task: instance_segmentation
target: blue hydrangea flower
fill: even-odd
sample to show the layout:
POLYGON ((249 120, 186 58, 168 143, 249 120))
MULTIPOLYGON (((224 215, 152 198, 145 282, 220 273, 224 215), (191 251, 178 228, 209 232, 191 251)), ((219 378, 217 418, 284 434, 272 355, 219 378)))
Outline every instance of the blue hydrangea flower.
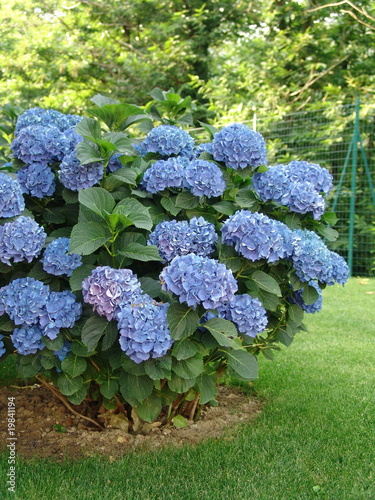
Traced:
POLYGON ((180 157, 175 158, 170 158, 166 160, 159 160, 152 164, 144 173, 141 185, 147 191, 154 194, 168 188, 181 188, 185 186, 185 171, 187 163, 186 159, 180 157))
POLYGON ((107 266, 100 266, 92 271, 91 275, 83 280, 82 285, 83 300, 87 303, 93 305, 93 310, 97 312, 100 316, 105 316, 109 321, 117 315, 120 304, 125 304, 131 302, 141 291, 140 284, 137 278, 130 269, 121 269, 117 270, 107 266))
POLYGON ((57 127, 48 127, 31 125, 21 129, 11 144, 11 148, 15 157, 27 164, 38 163, 42 163, 46 164, 62 160, 66 147, 66 137, 57 127))
POLYGON ((12 178, 11 176, 4 173, 0 173, 0 216, 5 218, 12 217, 16 216, 22 213, 25 208, 25 203, 23 198, 22 193, 21 187, 18 181, 12 178))
POLYGON ((32 325, 38 323, 39 318, 42 314, 49 297, 50 292, 49 287, 45 285, 41 282, 32 278, 19 278, 14 280, 4 287, 0 288, 0 294, 1 312, 5 312, 13 320, 16 325, 32 325))
POLYGON ((61 275, 66 275, 70 277, 73 271, 81 265, 82 261, 82 257, 79 254, 69 253, 70 239, 65 237, 61 237, 52 241, 46 248, 42 260, 43 268, 47 273, 58 276, 61 275))
POLYGON ((47 235, 41 226, 39 226, 32 218, 21 216, 14 221, 7 223, 0 227, 0 261, 11 266, 11 259, 15 262, 20 262, 25 260, 29 263, 41 253, 47 235))
POLYGON ((212 162, 198 159, 199 160, 190 161, 185 170, 185 181, 186 187, 190 190, 193 195, 198 196, 216 197, 222 195, 226 187, 222 172, 216 164, 212 162))
POLYGON ((120 335, 119 339, 120 347, 134 362, 139 363, 151 358, 158 358, 164 356, 171 347, 173 343, 168 326, 167 315, 169 304, 158 303, 151 300, 149 296, 142 294, 135 302, 126 305, 122 304, 118 317, 118 326, 120 335))
POLYGON ((70 342, 66 340, 65 339, 63 347, 56 351, 54 351, 54 355, 56 355, 60 361, 60 362, 64 360, 66 357, 71 351, 71 342, 70 342))
POLYGON ((294 249, 292 257, 293 266, 297 276, 302 282, 309 282, 313 280, 332 285, 336 282, 343 284, 347 281, 349 269, 344 259, 328 249, 320 237, 314 232, 307 230, 295 230, 293 233, 293 245, 294 249))
POLYGON ((312 212, 315 219, 320 219, 324 212, 325 208, 325 200, 316 188, 314 184, 305 179, 303 174, 299 177, 291 174, 292 168, 288 165, 281 164, 270 168, 267 172, 256 174, 253 177, 253 186, 260 197, 263 201, 267 201, 271 200, 287 207, 292 211, 303 214, 312 212))
POLYGON ((252 130, 247 125, 235 123, 225 127, 220 131, 215 134, 212 143, 212 150, 213 158, 217 161, 224 162, 226 166, 236 170, 245 168, 249 166, 253 168, 267 164, 267 155, 265 142, 261 134, 252 130))
POLYGON ((55 191, 56 185, 54 178, 54 173, 50 167, 42 163, 34 163, 20 169, 17 173, 17 179, 21 187, 22 192, 38 198, 42 198, 53 195, 55 191))
POLYGON ((14 346, 17 350, 18 354, 24 355, 35 354, 38 350, 42 350, 45 346, 41 340, 42 336, 42 331, 38 325, 33 325, 31 326, 23 326, 20 328, 15 328, 10 336, 14 346))
POLYGON ((206 152, 212 155, 212 142, 208 143, 202 143, 194 147, 193 155, 196 159, 197 158, 204 152, 206 152))
POLYGON ((328 194, 333 188, 333 177, 327 169, 317 164, 310 163, 306 161, 291 161, 286 167, 289 176, 292 181, 308 182, 313 185, 315 190, 320 193, 321 192, 328 194))
POLYGON ((51 292, 45 305, 39 316, 39 324, 42 329, 43 334, 52 340, 56 338, 61 328, 71 328, 80 317, 82 313, 82 304, 76 301, 76 296, 70 291, 63 291, 61 292, 51 292))
POLYGON ((223 225, 221 230, 223 243, 234 246, 237 252, 252 261, 265 259, 269 262, 274 262, 291 256, 293 249, 291 238, 292 234, 289 228, 285 224, 274 220, 260 213, 253 213, 247 210, 242 210, 229 217, 223 225))
POLYGON ((160 155, 165 157, 178 155, 189 156, 191 155, 194 147, 194 140, 188 132, 176 126, 170 125, 161 125, 154 128, 147 134, 147 136, 139 146, 144 155, 148 153, 159 153, 160 155))
POLYGON ((58 175, 61 182, 66 188, 75 191, 91 187, 100 182, 103 177, 104 171, 103 164, 96 162, 84 165, 81 164, 77 157, 75 152, 65 155, 60 165, 60 169, 58 175))
POLYGON ((6 353, 6 349, 3 340, 2 342, 3 336, 4 335, 0 334, 0 357, 1 357, 6 353))
POLYGON ((312 304, 308 305, 304 302, 302 294, 304 289, 297 290, 292 292, 292 296, 288 299, 292 304, 296 304, 302 308, 306 313, 315 313, 321 310, 323 301, 322 293, 321 289, 316 281, 310 281, 307 285, 314 287, 319 294, 319 298, 312 304))
POLYGON ((15 133, 18 134, 20 130, 28 126, 33 126, 56 127, 62 132, 76 125, 82 118, 76 115, 67 115, 52 109, 45 109, 37 107, 28 109, 17 118, 15 133))
POLYGON ((235 295, 231 301, 224 305, 218 308, 219 316, 233 322, 237 327, 239 332, 245 334, 250 337, 254 337, 258 334, 262 333, 267 327, 268 320, 265 309, 258 298, 253 298, 247 294, 240 295, 235 295))
POLYGON ((64 132, 65 138, 65 147, 64 156, 75 152, 77 144, 81 142, 84 139, 81 135, 76 132, 74 127, 68 129, 64 132))
POLYGON ((233 299, 234 294, 238 288, 237 282, 233 276, 232 271, 227 269, 225 265, 213 259, 192 254, 175 257, 168 266, 164 268, 160 275, 163 290, 171 291, 178 296, 180 302, 185 302, 190 306, 196 307, 198 304, 202 304, 206 309, 214 309, 224 303, 233 299))
POLYGON ((210 255, 214 249, 214 245, 218 239, 214 225, 208 222, 202 217, 197 218, 195 217, 188 221, 164 221, 158 224, 148 238, 148 244, 157 246, 160 254, 164 261, 171 261, 175 256, 193 253, 197 255, 206 256, 210 255))
POLYGON ((108 172, 114 172, 118 170, 124 166, 119 159, 120 156, 122 156, 122 153, 120 153, 112 156, 109 161, 107 167, 108 172))

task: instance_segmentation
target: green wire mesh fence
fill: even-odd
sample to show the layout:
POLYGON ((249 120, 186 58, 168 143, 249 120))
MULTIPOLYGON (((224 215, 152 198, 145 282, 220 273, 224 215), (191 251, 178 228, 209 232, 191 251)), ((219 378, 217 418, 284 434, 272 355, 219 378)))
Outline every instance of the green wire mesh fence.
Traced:
POLYGON ((374 189, 375 167, 375 104, 360 104, 358 100, 355 104, 324 108, 312 111, 289 114, 277 121, 257 115, 256 119, 257 129, 264 137, 267 143, 269 161, 270 165, 298 160, 305 160, 328 168, 333 175, 335 188, 327 200, 329 207, 334 211, 339 219, 335 227, 341 236, 334 242, 326 245, 346 258, 352 275, 357 276, 375 276, 375 196, 374 189))

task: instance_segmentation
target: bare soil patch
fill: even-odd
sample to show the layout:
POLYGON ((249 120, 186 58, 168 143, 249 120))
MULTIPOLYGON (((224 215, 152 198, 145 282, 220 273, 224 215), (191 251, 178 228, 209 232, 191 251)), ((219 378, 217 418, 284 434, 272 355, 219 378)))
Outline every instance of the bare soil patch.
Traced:
POLYGON ((177 428, 171 424, 165 425, 161 422, 155 422, 148 427, 146 435, 129 433, 125 424, 120 418, 108 419, 103 431, 86 421, 73 414, 45 387, 36 385, 25 388, 6 387, 0 388, 0 408, 1 412, 0 431, 1 449, 6 446, 8 435, 6 416, 8 397, 15 397, 16 407, 16 422, 17 454, 25 458, 39 457, 60 460, 67 458, 73 459, 88 456, 99 455, 108 456, 111 461, 135 449, 152 449, 170 445, 196 444, 209 438, 233 439, 237 425, 254 420, 261 411, 261 403, 257 398, 247 396, 241 389, 221 385, 217 396, 218 406, 204 406, 199 421, 191 422, 187 428, 177 428))

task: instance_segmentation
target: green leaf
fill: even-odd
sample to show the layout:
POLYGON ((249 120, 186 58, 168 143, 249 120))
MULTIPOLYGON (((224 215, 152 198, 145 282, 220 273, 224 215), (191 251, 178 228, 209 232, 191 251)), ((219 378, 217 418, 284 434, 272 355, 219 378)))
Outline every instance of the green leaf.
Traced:
POLYGON ((95 96, 90 99, 93 102, 98 106, 103 106, 109 104, 119 104, 119 102, 118 100, 111 97, 104 96, 100 94, 96 94, 95 96))
POLYGON ((59 334, 56 338, 52 340, 47 337, 48 336, 43 335, 41 339, 43 343, 48 349, 52 351, 56 351, 62 348, 64 344, 64 339, 63 335, 59 334))
POLYGON ((329 241, 334 242, 332 241, 336 241, 339 235, 338 231, 330 227, 325 226, 322 224, 320 224, 316 226, 317 231, 325 238, 329 241))
POLYGON ((307 305, 311 305, 315 303, 319 298, 319 295, 317 291, 314 287, 307 285, 306 284, 302 292, 302 298, 305 304, 307 305))
POLYGON ((108 228, 105 226, 95 222, 87 221, 89 222, 80 222, 73 227, 71 235, 70 252, 82 255, 90 255, 103 245, 109 241, 112 235, 108 228))
POLYGON ((255 211, 259 208, 259 202, 255 193, 251 189, 247 188, 244 188, 239 190, 235 198, 235 202, 242 208, 246 208, 255 211))
POLYGON ((161 291, 161 286, 160 281, 154 279, 150 277, 140 277, 139 280, 143 292, 154 298, 158 297, 161 291))
POLYGON ((324 213, 321 218, 321 221, 326 223, 330 225, 330 226, 334 226, 337 223, 338 219, 335 213, 331 211, 324 213))
POLYGON ((115 207, 116 203, 113 197, 109 192, 102 188, 98 187, 92 187, 79 191, 78 197, 79 203, 95 213, 105 220, 107 214, 110 214, 115 207))
POLYGON ((304 315, 304 312, 302 308, 296 304, 295 304, 288 306, 288 318, 294 323, 298 326, 302 323, 304 315))
POLYGON ((124 371, 132 374, 137 376, 144 375, 146 374, 145 367, 145 363, 136 363, 130 359, 127 355, 123 354, 122 355, 121 362, 121 366, 124 371))
POLYGON ((161 358, 155 359, 151 359, 147 360, 144 364, 145 370, 147 375, 154 380, 160 380, 165 378, 170 379, 171 377, 171 373, 172 361, 170 356, 164 356, 161 358))
POLYGON ((145 229, 149 231, 152 229, 153 224, 152 219, 149 212, 149 208, 144 206, 137 200, 131 198, 127 198, 118 203, 114 209, 113 213, 121 214, 129 218, 134 226, 138 228, 145 229))
POLYGON ((64 395, 69 396, 75 393, 81 389, 83 385, 83 378, 80 376, 76 377, 72 377, 66 373, 63 373, 58 377, 57 384, 60 390, 64 395))
POLYGON ((293 335, 292 337, 287 331, 286 328, 279 328, 277 331, 277 339, 283 344, 288 347, 292 343, 293 339, 293 335))
POLYGON ((88 390, 86 386, 84 385, 82 385, 80 389, 76 392, 68 396, 68 400, 73 404, 77 405, 81 404, 87 395, 88 390))
POLYGON ((153 393, 146 398, 143 402, 136 405, 136 409, 139 417, 148 422, 152 422, 160 413, 162 409, 162 403, 160 397, 153 393))
POLYGON ((69 353, 64 359, 61 363, 61 369, 67 374, 74 378, 82 374, 86 369, 87 365, 87 361, 83 358, 73 354, 74 353, 69 353))
POLYGON ((91 356, 96 353, 95 352, 94 350, 89 350, 86 345, 85 345, 79 340, 73 340, 70 348, 72 353, 78 356, 83 357, 87 357, 91 356))
POLYGON ((234 324, 227 320, 219 318, 214 318, 202 324, 203 327, 210 331, 211 334, 221 346, 228 347, 237 350, 243 348, 240 340, 238 337, 238 333, 236 328, 234 324))
POLYGON ((196 377, 202 373, 204 368, 203 361, 202 357, 195 356, 190 358, 181 360, 172 359, 172 370, 179 376, 185 379, 191 379, 196 377))
POLYGON ((6 316, 2 316, 1 318, 0 316, 0 331, 7 332, 12 332, 15 326, 14 322, 11 320, 6 316))
POLYGON ((176 374, 172 374, 172 378, 168 381, 168 385, 171 391, 175 392, 179 394, 182 394, 186 392, 192 387, 195 385, 196 380, 195 378, 189 379, 185 379, 181 377, 176 374))
POLYGON ((171 198, 167 197, 162 197, 160 201, 160 202, 164 209, 172 215, 176 217, 181 210, 181 208, 177 207, 176 206, 176 197, 171 198))
POLYGON ((176 304, 170 304, 167 314, 169 328, 171 333, 171 337, 175 340, 179 340, 187 337, 193 334, 198 327, 200 320, 198 315, 196 311, 184 304, 174 303, 176 304))
POLYGON ((176 415, 172 420, 173 425, 178 428, 185 428, 189 426, 189 422, 188 421, 184 416, 180 415, 176 415))
POLYGON ((251 279, 256 283, 259 288, 277 296, 281 298, 282 294, 280 288, 276 280, 265 272, 257 270, 251 274, 251 279))
POLYGON ((116 330, 116 335, 118 334, 116 324, 114 321, 111 322, 104 318, 96 315, 89 318, 84 325, 82 331, 82 335, 81 339, 84 345, 86 345, 89 350, 95 349, 101 337, 106 334, 113 336, 116 330))
MULTIPOLYGON (((197 389, 200 394, 200 404, 205 404, 214 399, 217 393, 217 387, 212 377, 204 372, 197 377, 196 384, 197 389)), ((235 351, 238 352, 243 352, 241 351, 235 351)))
POLYGON ((99 139, 101 138, 101 128, 100 123, 96 120, 92 118, 84 117, 75 127, 75 131, 82 136, 87 139, 95 143, 99 139))
POLYGON ((82 141, 77 144, 76 149, 76 154, 78 159, 82 165, 85 165, 96 162, 103 162, 103 159, 97 147, 86 141, 82 141))
POLYGON ((232 270, 233 272, 237 272, 241 268, 242 260, 233 247, 224 244, 220 249, 219 258, 220 262, 225 264, 227 268, 232 270))
POLYGON ((95 268, 95 266, 91 265, 81 265, 81 266, 75 269, 72 273, 69 279, 69 281, 70 287, 72 291, 77 291, 82 289, 82 281, 91 274, 91 273, 95 268))
POLYGON ((192 209, 196 208, 199 204, 199 197, 195 196, 189 192, 187 190, 186 192, 182 192, 177 196, 176 201, 176 206, 180 208, 187 209, 192 209))
POLYGON ((101 348, 102 346, 102 351, 106 351, 112 347, 112 346, 118 338, 119 334, 116 322, 115 321, 111 321, 105 331, 102 341, 101 348))
POLYGON ((161 261, 162 259, 159 253, 158 248, 154 245, 144 245, 137 243, 131 243, 131 244, 124 246, 120 252, 121 255, 128 258, 145 262, 150 261, 161 261))
POLYGON ((143 114, 142 109, 134 105, 129 104, 125 103, 119 104, 105 104, 98 108, 93 108, 87 110, 89 114, 95 116, 101 120, 107 125, 109 129, 122 130, 123 128, 123 123, 129 116, 134 115, 138 115, 143 114))
POLYGON ((136 186, 136 181, 137 175, 135 171, 125 167, 116 171, 108 176, 108 178, 112 177, 122 182, 123 183, 128 184, 134 186, 136 186))
POLYGON ((221 201, 211 206, 217 211, 217 212, 222 214, 229 215, 229 216, 234 214, 236 210, 236 208, 232 202, 226 201, 221 201))
POLYGON ((253 380, 258 378, 258 364, 256 358, 251 354, 244 350, 242 351, 232 351, 227 350, 226 354, 228 361, 228 365, 241 377, 246 380, 253 380))
POLYGON ((105 397, 110 400, 117 392, 119 388, 119 386, 117 382, 113 379, 109 378, 104 382, 100 385, 100 393, 105 397))
POLYGON ((198 348, 197 344, 193 342, 187 338, 185 338, 174 342, 172 351, 172 355, 178 360, 182 360, 187 359, 194 356, 197 352, 198 348))
POLYGON ((139 404, 149 397, 153 391, 154 383, 152 379, 146 375, 138 376, 125 372, 121 374, 120 381, 120 385, 121 393, 127 402, 128 401, 131 405, 135 400, 139 404))

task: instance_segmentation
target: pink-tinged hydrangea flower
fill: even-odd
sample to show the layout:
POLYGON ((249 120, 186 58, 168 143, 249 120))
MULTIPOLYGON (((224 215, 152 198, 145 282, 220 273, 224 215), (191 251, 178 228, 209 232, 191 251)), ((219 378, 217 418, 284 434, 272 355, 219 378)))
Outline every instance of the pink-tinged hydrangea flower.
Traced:
POLYGON ((201 196, 214 197, 221 196, 225 190, 226 186, 221 170, 215 163, 208 161, 197 159, 199 160, 194 160, 188 163, 184 172, 186 186, 193 195, 201 197, 201 196))
POLYGON ((261 134, 252 130, 247 125, 235 123, 225 127, 214 135, 212 143, 212 152, 213 158, 217 161, 224 162, 226 166, 236 170, 245 168, 249 166, 253 168, 267 164, 267 158, 266 145, 264 139, 261 134))
POLYGON ((43 334, 52 340, 56 338, 59 333, 61 328, 71 328, 80 317, 82 312, 82 305, 76 301, 76 296, 71 292, 66 290, 61 292, 51 292, 39 318, 39 325, 41 326, 43 334))
POLYGON ((125 304, 121 304, 117 319, 120 336, 119 341, 121 349, 135 362, 139 363, 151 358, 158 358, 164 356, 171 347, 173 343, 168 326, 167 315, 169 305, 153 301, 148 295, 142 294, 131 303, 125 304))
POLYGON ((43 268, 47 273, 58 276, 63 275, 70 277, 74 270, 80 266, 82 262, 82 258, 80 255, 73 253, 69 253, 70 239, 65 237, 61 237, 52 241, 46 248, 42 260, 43 268))
POLYGON ((180 302, 185 302, 190 306, 195 307, 201 303, 206 309, 214 309, 224 303, 228 302, 233 299, 234 294, 238 288, 237 282, 233 276, 232 271, 227 269, 225 265, 213 259, 192 254, 182 256, 176 256, 167 267, 165 267, 160 275, 163 290, 171 291, 178 296, 180 302))
POLYGON ((54 194, 56 186, 54 178, 54 174, 52 170, 49 166, 42 163, 34 163, 21 168, 17 173, 17 179, 21 187, 23 193, 29 194, 29 195, 40 199, 54 194))
POLYGON ((41 339, 42 337, 42 332, 41 328, 37 324, 32 326, 23 326, 20 328, 15 328, 10 336, 14 346, 17 350, 18 354, 24 355, 35 354, 39 350, 43 349, 44 345, 41 339))
POLYGON ((21 129, 11 144, 11 148, 15 157, 27 164, 38 163, 49 164, 57 161, 61 161, 66 149, 66 138, 63 132, 55 127, 48 127, 37 125, 31 125, 21 129))
POLYGON ((93 305, 93 309, 101 316, 105 316, 108 321, 115 317, 119 311, 120 304, 125 304, 131 302, 134 297, 141 292, 140 284, 137 278, 130 269, 121 269, 117 270, 107 266, 100 266, 92 271, 91 275, 84 279, 82 285, 83 300, 87 303, 93 305))
POLYGON ((60 169, 58 175, 61 182, 66 188, 75 191, 91 187, 100 182, 104 174, 104 168, 103 164, 96 162, 82 165, 78 159, 75 152, 75 151, 64 156, 60 165, 60 169))
POLYGON ((166 261, 171 261, 175 256, 193 253, 197 255, 206 256, 210 255, 214 249, 214 245, 218 239, 214 225, 208 222, 202 217, 198 218, 194 217, 189 221, 163 221, 156 226, 153 232, 149 235, 148 244, 156 245, 163 260, 166 261))
POLYGON ((48 286, 39 281, 32 278, 19 278, 14 280, 4 287, 0 288, 0 311, 3 315, 4 311, 16 325, 33 325, 38 323, 39 319, 42 315, 49 298, 50 290, 48 286))
POLYGON ((219 316, 231 321, 237 326, 238 331, 250 337, 254 337, 262 332, 266 329, 268 321, 265 309, 258 298, 253 298, 247 294, 240 295, 235 295, 231 301, 224 305, 218 308, 219 316))
POLYGON ((144 173, 141 185, 148 192, 155 194, 167 188, 180 188, 185 187, 185 171, 187 163, 186 159, 182 157, 175 157, 164 160, 159 160, 152 164, 144 173))
POLYGON ((259 213, 253 213, 247 210, 242 210, 229 217, 223 225, 221 230, 223 243, 234 246, 237 252, 252 261, 265 259, 269 262, 275 262, 281 259, 290 257, 293 251, 291 243, 291 230, 284 224, 259 213))
POLYGON ((47 235, 41 226, 39 226, 32 218, 21 216, 14 221, 7 223, 0 227, 0 261, 10 266, 12 258, 14 263, 24 261, 30 262, 41 253, 47 235))
POLYGON ((321 289, 316 281, 309 281, 308 285, 315 288, 319 296, 317 300, 312 304, 308 305, 304 302, 303 298, 303 294, 304 288, 292 292, 292 296, 289 298, 289 302, 293 304, 297 304, 299 306, 307 313, 315 313, 321 310, 323 301, 322 293, 321 289))
POLYGON ((150 153, 157 153, 164 157, 180 155, 187 156, 191 156, 194 146, 194 140, 188 132, 176 126, 170 125, 160 125, 160 126, 153 128, 147 135, 144 141, 140 144, 139 148, 143 155, 150 153))
POLYGON ((18 181, 14 179, 10 176, 4 173, 0 173, 0 217, 6 218, 15 216, 20 215, 25 208, 25 203, 22 194, 22 190, 20 185, 18 181))

